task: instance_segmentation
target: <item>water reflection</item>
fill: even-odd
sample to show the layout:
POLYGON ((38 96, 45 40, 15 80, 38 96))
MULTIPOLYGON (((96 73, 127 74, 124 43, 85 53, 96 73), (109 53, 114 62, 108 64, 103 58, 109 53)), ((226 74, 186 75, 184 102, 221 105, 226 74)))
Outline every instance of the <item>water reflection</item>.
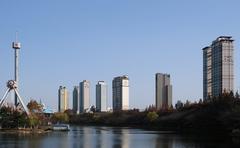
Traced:
POLYGON ((14 147, 45 148, 47 147, 52 148, 146 148, 144 147, 153 148, 183 148, 187 147, 192 148, 218 147, 239 147, 239 140, 236 144, 231 141, 224 138, 214 137, 207 138, 204 136, 195 136, 197 137, 189 136, 183 136, 172 134, 163 134, 156 131, 147 131, 136 129, 124 128, 102 127, 78 126, 72 126, 71 131, 67 132, 52 132, 45 134, 14 134, 0 133, 0 147, 14 147))
POLYGON ((96 132, 96 147, 101 148, 106 148, 107 146, 107 144, 109 140, 107 136, 107 132, 108 132, 106 129, 98 127, 95 128, 96 132))
POLYGON ((113 135, 112 140, 113 144, 112 142, 112 147, 115 148, 129 148, 129 129, 121 128, 113 128, 112 131, 112 135, 113 135))
POLYGON ((95 135, 94 132, 94 128, 88 127, 81 127, 77 128, 73 128, 76 130, 69 133, 72 133, 72 136, 69 137, 72 137, 72 145, 68 146, 70 147, 87 148, 92 148, 95 141, 92 139, 95 139, 91 136, 95 135))
POLYGON ((166 135, 162 134, 164 135, 158 135, 155 139, 155 148, 173 148, 173 143, 174 143, 176 142, 172 140, 175 140, 169 136, 173 136, 172 135, 168 135, 164 134, 166 135))

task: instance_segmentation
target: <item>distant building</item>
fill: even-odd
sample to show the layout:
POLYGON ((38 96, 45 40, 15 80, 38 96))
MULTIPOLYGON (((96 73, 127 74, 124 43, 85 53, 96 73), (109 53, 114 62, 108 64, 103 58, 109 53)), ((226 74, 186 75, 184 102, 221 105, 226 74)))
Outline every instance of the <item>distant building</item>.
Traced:
POLYGON ((103 81, 99 81, 96 86, 96 111, 99 112, 106 112, 107 110, 107 84, 103 81))
POLYGON ((80 98, 79 94, 80 96, 80 90, 79 86, 74 86, 73 93, 73 110, 74 112, 79 113, 79 108, 80 98))
POLYGON ((68 103, 69 99, 69 95, 68 91, 66 87, 60 86, 58 90, 58 110, 59 112, 63 112, 69 108, 69 101, 68 103))
POLYGON ((170 83, 170 75, 168 74, 157 73, 155 76, 155 82, 156 80, 155 84, 156 96, 155 102, 156 100, 156 108, 159 109, 166 109, 171 107, 172 105, 172 85, 170 83))
POLYGON ((120 110, 128 110, 129 108, 129 80, 128 76, 118 76, 120 77, 115 77, 112 82, 113 99, 113 111, 120 110))
POLYGON ((233 41, 234 41, 231 36, 221 36, 212 42, 211 46, 206 47, 202 49, 203 51, 203 98, 205 99, 208 97, 217 96, 223 93, 223 92, 227 92, 234 91, 234 65, 233 54, 234 50, 233 45, 233 41))
POLYGON ((88 108, 89 110, 90 104, 90 82, 86 80, 82 80, 84 81, 80 82, 80 105, 79 103, 80 108, 79 109, 80 113, 82 113, 86 111, 88 108))

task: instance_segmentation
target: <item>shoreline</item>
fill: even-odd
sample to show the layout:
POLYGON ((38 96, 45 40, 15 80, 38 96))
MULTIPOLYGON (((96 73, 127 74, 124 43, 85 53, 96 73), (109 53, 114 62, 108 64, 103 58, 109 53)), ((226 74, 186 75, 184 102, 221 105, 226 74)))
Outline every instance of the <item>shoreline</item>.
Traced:
POLYGON ((35 133, 39 134, 42 134, 51 132, 53 130, 38 129, 24 128, 16 128, 18 129, 14 128, 10 129, 12 128, 4 128, 0 129, 1 134, 2 133, 11 134, 20 134, 18 133, 22 134, 20 133, 27 134, 37 134, 35 133))

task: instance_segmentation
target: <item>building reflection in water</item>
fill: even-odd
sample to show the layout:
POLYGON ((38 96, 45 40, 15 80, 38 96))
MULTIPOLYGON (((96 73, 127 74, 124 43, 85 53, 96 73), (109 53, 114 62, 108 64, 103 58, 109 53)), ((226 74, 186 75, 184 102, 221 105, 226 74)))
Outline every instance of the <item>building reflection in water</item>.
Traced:
POLYGON ((96 138, 95 136, 96 142, 95 147, 98 148, 107 148, 109 145, 109 138, 111 138, 107 136, 109 136, 108 132, 110 132, 103 127, 96 127, 95 130, 95 134, 96 138))
POLYGON ((129 143, 130 139, 128 138, 130 138, 129 133, 129 129, 119 128, 113 128, 112 131, 112 143, 113 141, 112 146, 112 148, 129 148, 129 143))
POLYGON ((129 148, 130 135, 129 134, 129 129, 120 128, 100 127, 92 127, 82 126, 84 127, 79 127, 73 128, 72 132, 71 130, 72 135, 68 136, 72 138, 70 138, 70 146, 67 147, 69 147, 76 148, 74 147, 83 148, 129 148))
POLYGON ((75 133, 80 135, 75 136, 77 137, 75 145, 72 147, 85 148, 92 148, 94 144, 94 141, 92 136, 94 132, 92 131, 95 130, 91 127, 87 127, 88 126, 84 127, 81 127, 77 130, 80 130, 80 133, 79 131, 75 133))
POLYGON ((171 134, 164 134, 158 131, 149 131, 137 129, 123 128, 102 127, 80 126, 73 126, 69 132, 53 132, 42 134, 12 134, 0 132, 0 147, 26 147, 47 148, 45 147, 54 148, 146 148, 144 147, 153 148, 180 148, 189 147, 194 148, 217 147, 239 147, 238 140, 233 143, 224 137, 220 138, 218 137, 214 138, 210 136, 208 139, 205 134, 203 137, 199 136, 187 136, 171 134))

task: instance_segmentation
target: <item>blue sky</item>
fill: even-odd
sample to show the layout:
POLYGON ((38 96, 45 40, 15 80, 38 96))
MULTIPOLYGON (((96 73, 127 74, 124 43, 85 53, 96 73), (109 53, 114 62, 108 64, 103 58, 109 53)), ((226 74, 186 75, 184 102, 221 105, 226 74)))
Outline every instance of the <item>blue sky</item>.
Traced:
MULTIPOLYGON (((235 40, 235 88, 240 89, 240 83, 238 78, 239 72, 239 44, 240 34, 239 30, 240 22, 239 18, 240 10, 240 1, 236 0, 203 0, 199 1, 193 0, 170 0, 166 1, 160 0, 91 0, 87 1, 79 0, 71 0, 67 1, 61 0, 43 0, 39 1, 25 0, 1 0, 0 6, 0 94, 4 94, 6 81, 13 78, 13 49, 11 49, 11 43, 15 38, 15 31, 19 32, 19 39, 22 44, 22 48, 20 52, 20 91, 26 103, 31 98, 40 99, 51 108, 57 109, 57 90, 60 85, 66 86, 69 90, 71 95, 74 85, 78 85, 81 80, 88 79, 91 83, 91 104, 95 104, 95 86, 98 80, 105 80, 109 86, 109 105, 111 105, 111 85, 113 77, 123 75, 129 75, 130 81, 130 107, 145 108, 147 105, 154 104, 155 88, 154 75, 158 72, 170 74, 173 87, 173 103, 180 99, 184 101, 187 99, 194 101, 202 97, 202 48, 208 45, 220 35, 231 35, 235 40)), ((72 98, 70 95, 70 106, 72 106, 72 98)))

